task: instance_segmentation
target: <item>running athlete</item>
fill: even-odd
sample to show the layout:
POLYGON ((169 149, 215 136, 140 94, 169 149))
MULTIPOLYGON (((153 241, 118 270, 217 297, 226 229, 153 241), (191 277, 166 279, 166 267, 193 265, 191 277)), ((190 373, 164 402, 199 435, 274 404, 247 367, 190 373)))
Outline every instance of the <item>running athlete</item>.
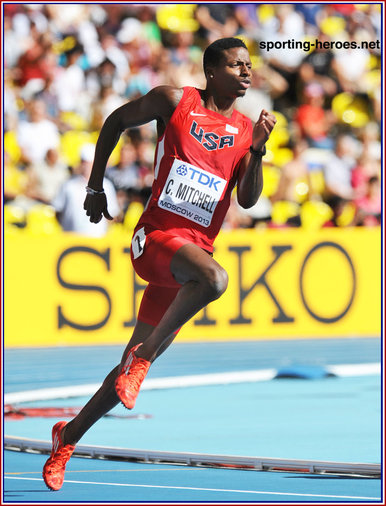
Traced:
POLYGON ((92 425, 121 401, 129 409, 133 408, 141 385, 151 364, 172 342, 183 325, 209 303, 222 295, 227 287, 227 273, 212 257, 213 243, 220 229, 229 206, 232 191, 237 184, 237 200, 242 207, 249 208, 257 202, 262 189, 262 157, 265 153, 265 144, 276 122, 273 115, 263 109, 254 127, 249 118, 236 111, 235 102, 238 97, 243 97, 251 83, 251 60, 245 44, 239 38, 225 38, 213 42, 204 52, 203 65, 207 82, 205 90, 188 87, 178 89, 168 86, 158 86, 147 94, 120 107, 109 116, 102 127, 96 146, 95 159, 88 184, 84 208, 92 223, 97 223, 104 217, 111 219, 102 185, 105 169, 111 153, 124 130, 157 120, 158 141, 155 156, 154 180, 151 197, 134 231, 131 246, 132 263, 137 274, 148 282, 141 303, 135 328, 119 364, 106 377, 101 387, 74 419, 68 423, 59 421, 52 429, 53 445, 51 455, 43 468, 43 478, 50 489, 59 490, 63 483, 65 467, 75 448, 75 444, 92 425))

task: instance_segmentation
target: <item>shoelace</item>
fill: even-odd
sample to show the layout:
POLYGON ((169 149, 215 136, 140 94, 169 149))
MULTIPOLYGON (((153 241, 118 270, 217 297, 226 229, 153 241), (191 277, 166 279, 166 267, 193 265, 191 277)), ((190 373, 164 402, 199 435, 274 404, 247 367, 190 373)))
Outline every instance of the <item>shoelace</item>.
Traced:
POLYGON ((130 373, 127 377, 127 382, 128 386, 138 390, 146 374, 148 369, 147 364, 141 361, 138 361, 133 367, 132 365, 131 375, 130 373))
POLYGON ((54 460, 53 461, 50 466, 50 472, 53 473, 63 469, 71 455, 73 450, 69 448, 63 447, 54 455, 56 455, 54 460))

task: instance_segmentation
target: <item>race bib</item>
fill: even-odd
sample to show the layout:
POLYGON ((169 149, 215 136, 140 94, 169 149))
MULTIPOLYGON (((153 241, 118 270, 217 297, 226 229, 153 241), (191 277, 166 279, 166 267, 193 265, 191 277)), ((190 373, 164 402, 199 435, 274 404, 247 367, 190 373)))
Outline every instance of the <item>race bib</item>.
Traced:
POLYGON ((158 206, 173 213, 186 218, 205 227, 209 227, 211 223, 215 209, 223 194, 227 181, 209 172, 182 161, 175 159, 169 173, 168 177, 158 201, 158 206))
POLYGON ((134 234, 131 245, 132 255, 133 253, 133 258, 135 259, 142 255, 145 246, 146 238, 144 227, 142 227, 134 234))

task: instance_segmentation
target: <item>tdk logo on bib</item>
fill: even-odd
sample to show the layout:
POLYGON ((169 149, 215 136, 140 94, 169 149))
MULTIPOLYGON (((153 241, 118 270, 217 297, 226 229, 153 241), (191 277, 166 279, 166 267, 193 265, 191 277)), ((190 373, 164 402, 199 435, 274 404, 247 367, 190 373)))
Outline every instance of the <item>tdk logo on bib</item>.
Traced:
POLYGON ((214 187, 218 191, 220 185, 223 180, 216 177, 214 177, 205 171, 200 170, 196 169, 191 166, 189 168, 185 165, 180 165, 176 170, 176 174, 183 176, 188 176, 189 180, 196 181, 202 185, 210 187, 208 188, 214 187))
POLYGON ((195 222, 205 227, 209 226, 212 220, 213 214, 218 203, 221 199, 225 189, 227 181, 209 172, 179 160, 175 159, 169 173, 168 177, 158 201, 158 206, 166 210, 195 222))

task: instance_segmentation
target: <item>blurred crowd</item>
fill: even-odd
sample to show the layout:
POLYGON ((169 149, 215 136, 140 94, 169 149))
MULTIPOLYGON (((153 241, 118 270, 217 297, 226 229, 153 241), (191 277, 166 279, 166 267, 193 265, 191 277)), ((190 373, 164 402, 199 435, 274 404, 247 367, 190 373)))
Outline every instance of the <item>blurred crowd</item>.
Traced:
POLYGON ((62 230, 100 237, 110 230, 127 231, 133 228, 150 194, 156 134, 155 122, 124 132, 109 161, 104 184, 114 221, 111 225, 104 220, 97 226, 89 223, 82 210, 86 184, 92 163, 97 136, 105 119, 114 109, 162 84, 205 87, 201 56, 205 47, 219 37, 240 36, 249 49, 253 66, 252 86, 244 98, 237 101, 237 108, 255 122, 262 108, 273 111, 278 121, 269 141, 263 167, 265 184, 262 197, 252 209, 244 210, 233 200, 223 228, 284 227, 319 227, 378 226, 381 222, 381 54, 379 45, 368 43, 381 40, 381 4, 254 4, 250 3, 202 4, 16 4, 4 4, 4 217, 7 230, 29 229, 44 233, 62 230), (358 49, 329 49, 319 47, 311 51, 278 47, 285 41, 357 41, 358 49), (273 50, 261 49, 263 40, 277 42, 273 50))

